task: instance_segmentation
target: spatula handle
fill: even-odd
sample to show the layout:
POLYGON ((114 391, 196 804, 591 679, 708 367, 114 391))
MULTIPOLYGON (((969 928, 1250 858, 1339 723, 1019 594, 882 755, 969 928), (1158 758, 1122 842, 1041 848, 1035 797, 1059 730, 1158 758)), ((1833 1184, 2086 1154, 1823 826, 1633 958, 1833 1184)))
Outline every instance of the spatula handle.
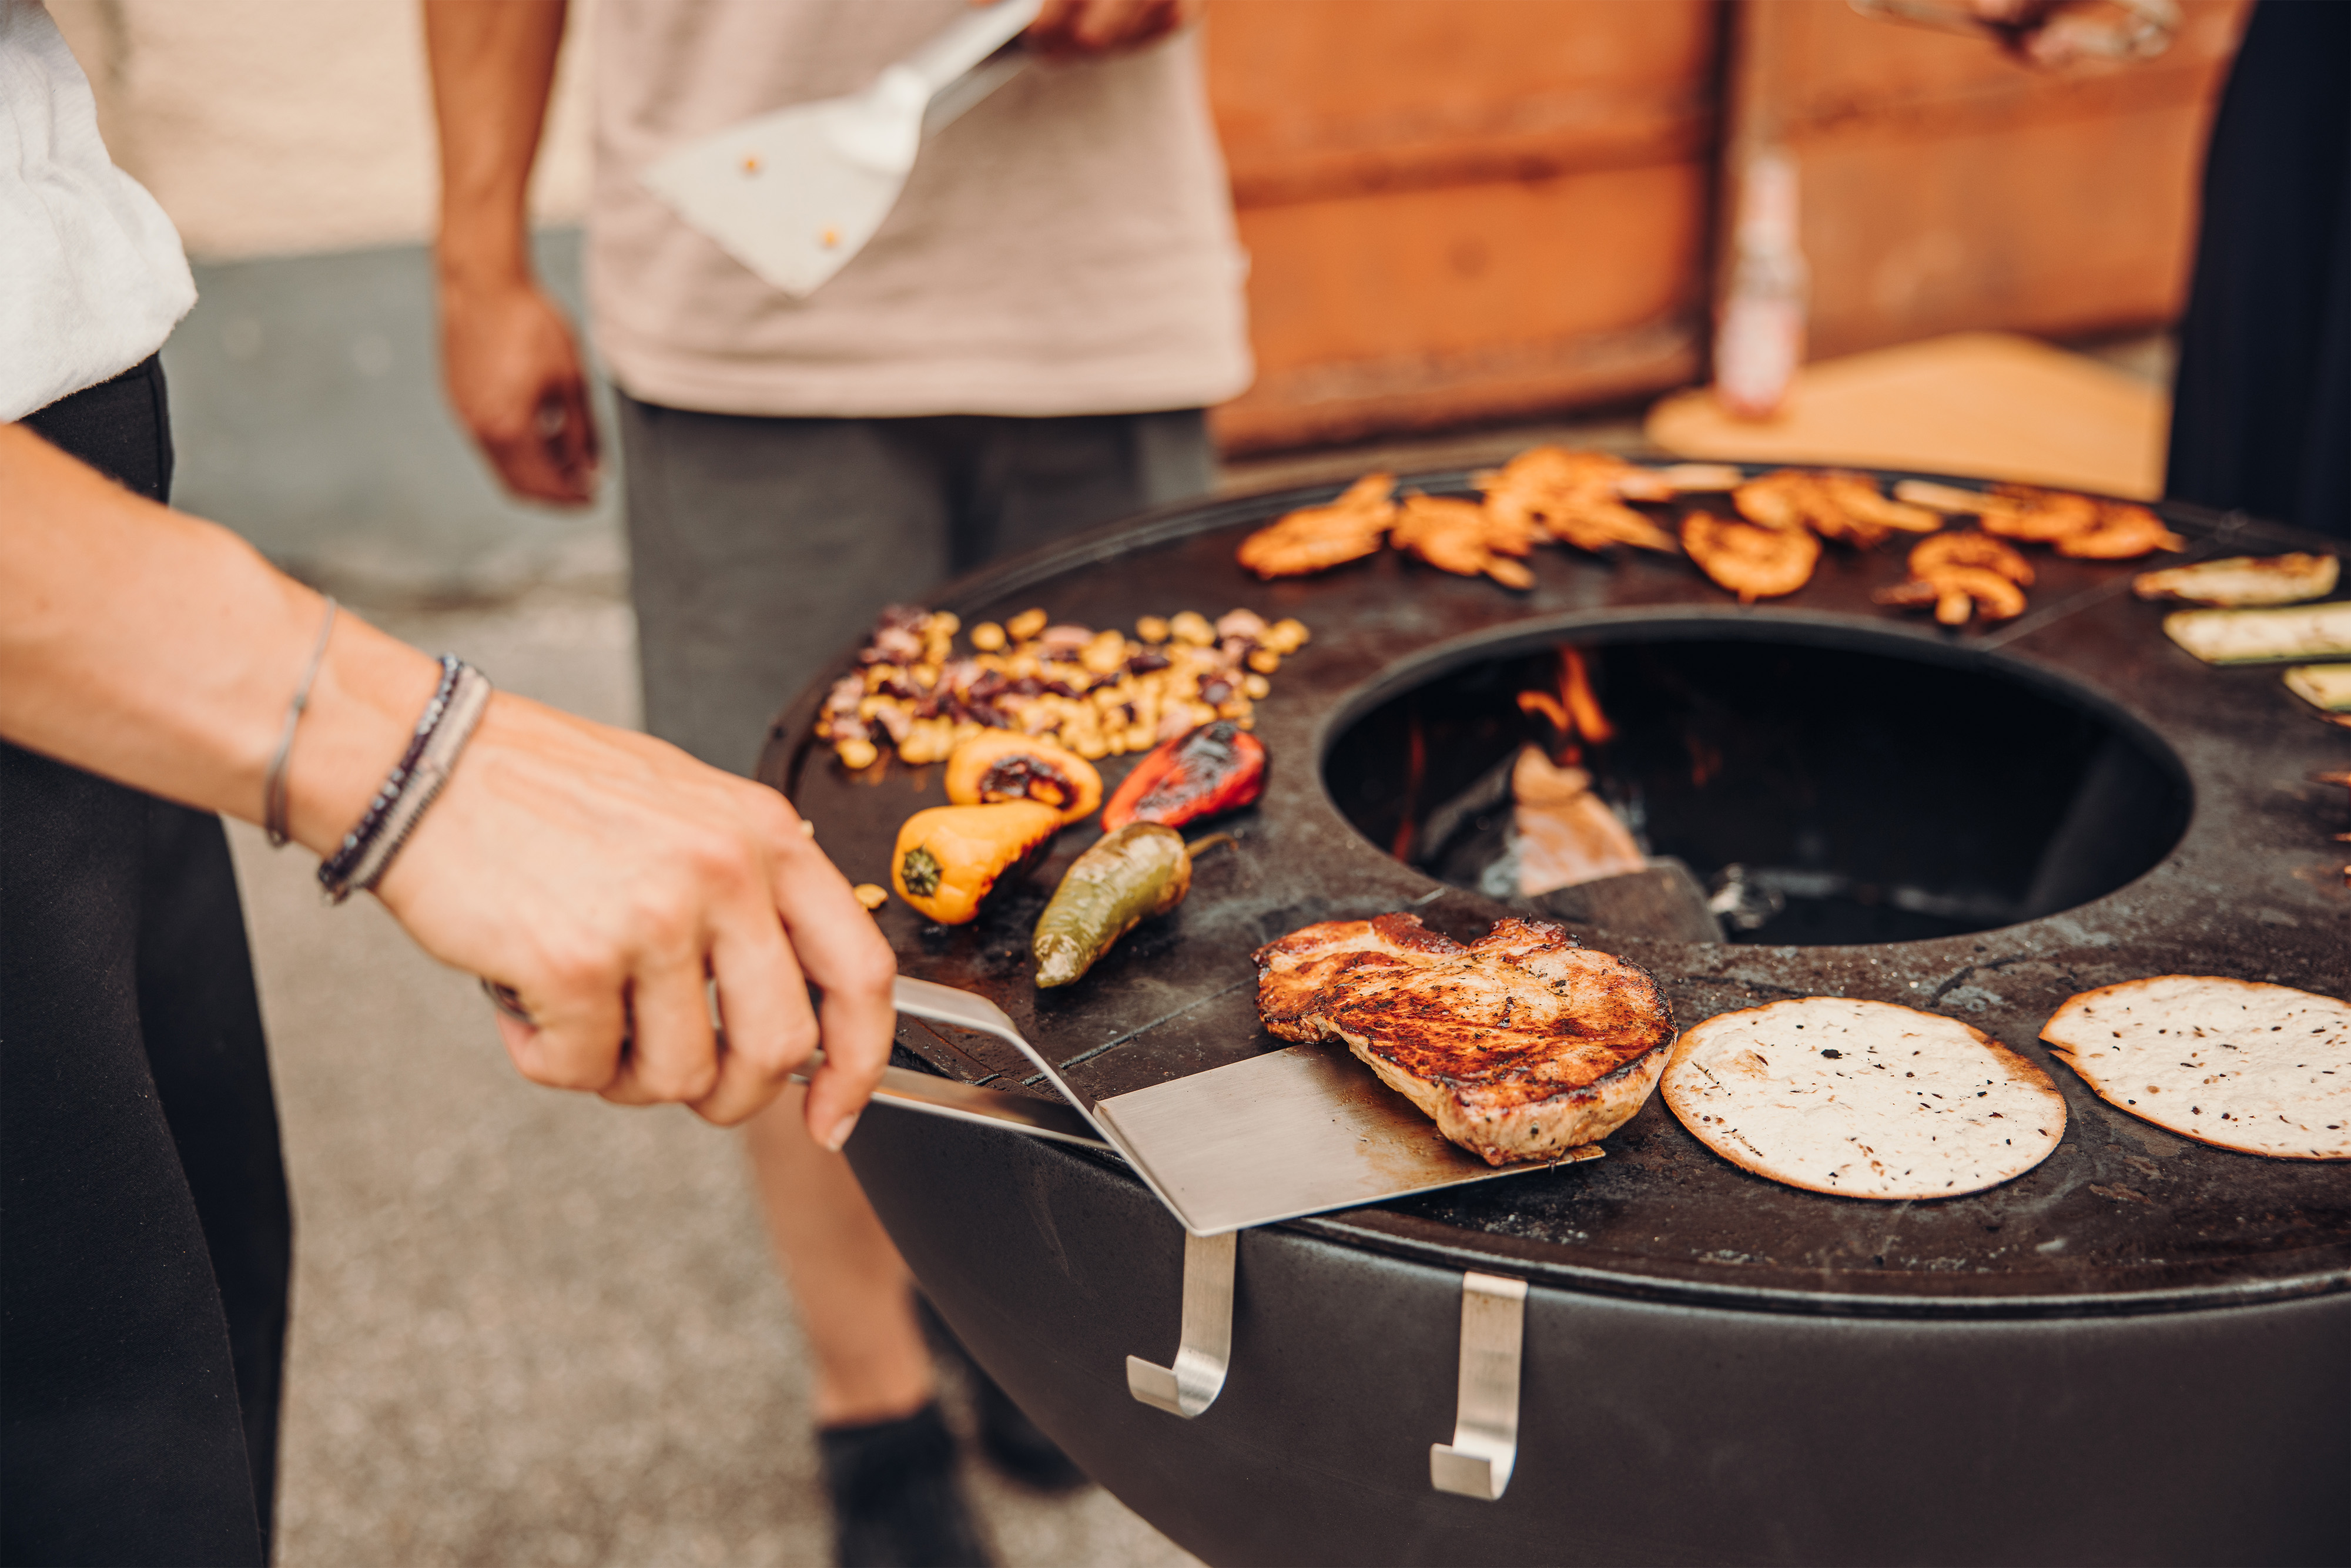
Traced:
MULTIPOLYGON (((1066 1105, 980 1087, 901 1068, 887 1068, 873 1095, 876 1100, 935 1116, 1026 1133, 1029 1135, 1113 1152, 1080 1113, 1066 1105)), ((790 1075, 792 1082, 805 1083, 823 1061, 820 1051, 790 1075)))
POLYGON ((1022 1035, 1010 1017, 987 998, 961 989, 902 975, 893 980, 893 1006, 901 1013, 995 1037, 1014 1047, 1096 1132, 1107 1144, 1115 1145, 1046 1058, 1022 1035))
POLYGON ((1040 8, 1040 0, 998 0, 997 4, 970 10, 898 63, 919 78, 929 93, 934 95, 1016 37, 1035 19, 1040 8))

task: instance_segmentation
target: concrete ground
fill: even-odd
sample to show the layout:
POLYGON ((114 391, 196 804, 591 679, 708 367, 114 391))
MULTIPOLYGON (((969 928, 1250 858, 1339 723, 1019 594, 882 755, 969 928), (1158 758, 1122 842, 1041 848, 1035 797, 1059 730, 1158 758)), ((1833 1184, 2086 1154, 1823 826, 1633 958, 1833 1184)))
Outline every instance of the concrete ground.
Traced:
MULTIPOLYGON (((475 983, 425 958, 371 900, 322 908, 306 854, 270 852, 257 831, 232 824, 274 1057, 297 1213, 297 1275, 279 1486, 278 1563, 360 1568, 443 1563, 811 1565, 830 1562, 829 1520, 817 1486, 804 1345, 767 1253, 737 1140, 677 1110, 630 1111, 528 1085, 509 1068, 475 983)), ((539 590, 485 610, 371 617, 427 649, 460 652, 509 688, 610 723, 634 718, 633 626, 624 603, 608 591, 539 590)), ((1192 1559, 1101 1490, 1047 1499, 1002 1480, 975 1460, 966 1479, 1006 1563, 1174 1567, 1192 1559)))

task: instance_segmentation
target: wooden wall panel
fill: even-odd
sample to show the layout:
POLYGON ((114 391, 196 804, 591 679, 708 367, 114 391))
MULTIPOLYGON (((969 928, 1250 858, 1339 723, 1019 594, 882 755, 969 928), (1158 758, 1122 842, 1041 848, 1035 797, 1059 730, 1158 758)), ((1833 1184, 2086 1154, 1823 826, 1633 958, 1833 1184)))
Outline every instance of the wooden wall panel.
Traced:
POLYGON ((2184 298, 2196 212, 2190 172, 2199 165, 2204 116, 2193 106, 2165 106, 2131 114, 2087 119, 2064 127, 2000 127, 1926 136, 1888 133, 1828 140, 1803 149, 1804 241, 1814 275, 1810 351, 1816 359, 1969 329, 2001 328, 2060 339, 2164 323, 2177 315, 2184 298))
POLYGON ((1813 268, 1812 352, 1818 358, 1977 327, 2065 336, 2158 324, 2175 315, 2187 280, 2203 138, 2248 0, 2184 0, 2187 20, 2168 53, 2148 64, 2052 72, 2017 64, 1987 40, 1865 19, 1840 0, 1209 0, 1209 84, 1248 250, 1258 383, 1215 416, 1228 450, 1261 450, 1555 412, 1686 384, 1702 375, 1727 188, 1744 146, 1784 141, 1803 171, 1802 237, 1813 268))
POLYGON ((1730 152, 1776 141, 1797 154, 1802 183, 1802 242, 1813 270, 1811 350, 1819 358, 1967 329, 2011 329, 2060 337, 2160 324, 2178 313, 2192 254, 2197 188, 2211 108, 2242 21, 2241 0, 2186 0, 2187 20, 2168 52, 2153 62, 2052 72, 2014 62, 1987 41, 1862 18, 1841 0, 1750 0, 1737 10, 1730 152))
POLYGON ((1207 32, 1211 90, 1252 266, 1250 298, 1260 378, 1249 393, 1217 413, 1217 434, 1228 450, 1272 448, 1551 409, 1680 384, 1695 373, 1703 329, 1720 10, 1708 0, 1212 0, 1207 32))
POLYGON ((1248 396, 1218 412, 1219 432, 1228 448, 1286 446, 1552 409, 1687 383, 1698 369, 1698 288, 1704 254, 1705 171, 1690 164, 1281 204, 1245 213, 1242 233, 1254 258, 1250 291, 1259 379, 1248 396))
POLYGON ((1748 71, 1770 72, 1771 98, 1753 106, 1812 132, 1823 132, 1850 121, 1987 116, 2050 121, 2109 112, 2119 104, 2199 96, 2233 55, 2248 0, 2184 0, 2182 26, 2165 52, 2152 60, 2127 64, 2086 63, 2054 70, 2022 64, 1986 39, 1864 17, 1843 0, 1742 0, 1737 19, 1740 89, 1749 86, 1748 71))

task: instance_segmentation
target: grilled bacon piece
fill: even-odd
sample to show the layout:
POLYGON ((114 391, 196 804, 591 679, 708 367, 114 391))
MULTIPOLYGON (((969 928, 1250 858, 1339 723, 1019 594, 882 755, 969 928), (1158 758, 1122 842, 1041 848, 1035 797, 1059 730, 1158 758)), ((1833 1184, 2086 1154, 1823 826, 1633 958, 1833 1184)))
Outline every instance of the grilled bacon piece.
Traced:
POLYGON ((1311 573, 1377 552, 1395 517, 1392 476, 1375 473, 1364 476, 1329 504, 1291 512, 1249 537, 1238 549, 1238 559, 1241 565, 1264 579, 1311 573))
POLYGON ((1669 1008, 1649 974, 1619 958, 1583 948, 1558 925, 1508 918, 1467 947, 1424 927, 1415 915, 1392 913, 1368 920, 1328 922, 1302 928, 1259 950, 1260 1016, 1270 1032, 1289 1040, 1341 1040, 1387 1083, 1431 1116, 1446 1137, 1498 1166, 1546 1157, 1605 1136, 1635 1113, 1655 1087, 1674 1032, 1669 1008))
POLYGON ((1486 575, 1506 587, 1523 591, 1534 587, 1534 577, 1519 558, 1531 554, 1535 539, 1533 529, 1526 521, 1490 512, 1484 505, 1460 498, 1429 496, 1407 491, 1392 528, 1391 542, 1439 570, 1463 576, 1486 575))
MULTIPOLYGON (((1671 553, 1677 548, 1672 538, 1641 514, 1624 505, 1620 497, 1665 500, 1678 493, 1674 477, 1693 478, 1687 471, 1648 471, 1611 455, 1542 446, 1520 454, 1501 469, 1475 475, 1489 516, 1511 527, 1543 533, 1586 550, 1601 552, 1621 544, 1671 553)), ((1713 470, 1694 477, 1719 481, 1724 471, 1713 470)))
POLYGON ((2131 559, 2158 549, 2172 553, 2185 549, 2187 541, 2169 530, 2157 515, 2142 506, 2106 503, 2100 506, 2097 522, 2092 528, 2056 540, 2053 547, 2057 554, 2074 559, 2131 559))
POLYGON ((1691 512, 1682 522, 1681 540, 1687 553, 1715 582, 1737 594, 1742 603, 1796 592, 1807 583, 1820 557, 1820 545, 1813 534, 1801 527, 1766 527, 1741 520, 1719 518, 1705 512, 1691 512))

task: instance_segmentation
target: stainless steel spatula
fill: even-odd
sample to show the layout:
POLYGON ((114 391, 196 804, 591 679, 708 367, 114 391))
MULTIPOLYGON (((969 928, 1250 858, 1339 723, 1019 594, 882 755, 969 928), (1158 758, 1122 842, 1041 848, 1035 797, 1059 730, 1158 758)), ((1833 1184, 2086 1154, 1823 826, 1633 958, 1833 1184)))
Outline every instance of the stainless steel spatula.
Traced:
MULTIPOLYGON (((1069 1103, 1061 1105, 899 1068, 886 1068, 874 1099, 921 1113, 1115 1152, 1124 1157, 1189 1233, 1207 1237, 1329 1210, 1602 1157, 1598 1145, 1568 1149, 1553 1159, 1493 1168, 1445 1139, 1429 1121, 1345 1053, 1316 1045, 1297 1046, 1090 1103, 1020 1032, 1008 1016, 987 999, 957 988, 902 976, 893 981, 893 1005, 900 1013, 997 1037, 1016 1048, 1069 1103)), ((482 988, 499 1009, 527 1025, 534 1020, 512 989, 485 979, 482 988)), ((804 1082, 821 1055, 792 1077, 804 1082)))
MULTIPOLYGON (((1601 1156, 1598 1145, 1568 1150, 1556 1160, 1495 1168, 1445 1139, 1430 1121, 1343 1050, 1304 1044, 1090 1103, 992 1002, 956 988, 903 977, 895 982, 895 1005, 902 1013, 995 1036, 1019 1049, 1112 1148, 1123 1155, 1190 1233, 1209 1236, 1321 1212, 1601 1156)), ((901 1071, 883 1097, 915 1109, 979 1119, 988 1108, 973 1096, 991 1096, 1020 1107, 1020 1131, 1067 1137, 1073 1129, 1057 1117, 1041 1125, 1032 1102, 938 1080, 927 1081, 960 1092, 953 1108, 922 1103, 923 1075, 901 1071)))
POLYGON ((1028 57, 1010 44, 1037 15, 1040 0, 1000 0, 965 15, 856 95, 792 106, 747 121, 687 145, 644 169, 641 180, 684 219, 768 283, 793 297, 805 297, 835 275, 872 237, 892 210, 924 141, 1019 71, 1028 57))

